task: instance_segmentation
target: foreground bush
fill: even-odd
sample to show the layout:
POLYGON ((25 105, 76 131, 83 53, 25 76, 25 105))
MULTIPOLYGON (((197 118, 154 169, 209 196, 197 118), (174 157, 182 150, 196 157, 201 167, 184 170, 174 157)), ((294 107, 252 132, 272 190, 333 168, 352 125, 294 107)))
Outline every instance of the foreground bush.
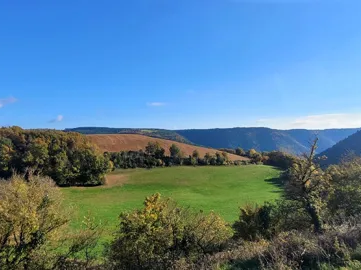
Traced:
POLYGON ((273 206, 270 204, 264 204, 263 206, 251 205, 249 204, 240 208, 240 215, 239 220, 234 223, 233 227, 235 231, 234 238, 241 238, 245 240, 254 240, 271 237, 273 235, 274 225, 271 219, 271 213, 273 206))
POLYGON ((38 177, 32 177, 27 183, 20 176, 15 176, 8 181, 1 180, 0 185, 0 269, 13 268, 29 265, 35 252, 48 241, 53 240, 56 236, 57 230, 68 222, 68 215, 62 211, 60 192, 54 187, 54 183, 49 179, 41 179, 38 177))
POLYGON ((186 209, 180 207, 170 200, 161 200, 159 193, 150 197, 145 200, 143 209, 137 210, 131 213, 121 214, 120 219, 120 226, 115 239, 111 244, 107 253, 110 268, 115 269, 168 269, 173 266, 182 259, 189 261, 194 261, 206 254, 210 254, 220 250, 222 246, 231 236, 231 229, 221 218, 213 213, 207 215, 202 213, 194 213, 186 209))
POLYGON ((69 266, 69 269, 77 269, 73 263, 78 253, 83 258, 82 266, 89 265, 92 259, 92 250, 95 246, 98 239, 98 232, 90 219, 85 224, 85 229, 73 235, 67 234, 66 226, 69 221, 70 213, 64 206, 61 193, 52 180, 48 178, 33 176, 29 176, 28 182, 18 175, 14 175, 10 180, 0 180, 0 269, 65 269, 65 265, 69 266))
MULTIPOLYGON (((348 237, 356 233, 350 228, 345 231, 332 230, 322 235, 318 235, 310 233, 290 232, 280 234, 271 241, 267 249, 259 256, 261 265, 267 269, 336 269, 336 267, 345 267, 354 264, 351 259, 351 254, 355 247, 351 243, 348 237)), ((357 231, 358 239, 360 236, 360 230, 357 231)))

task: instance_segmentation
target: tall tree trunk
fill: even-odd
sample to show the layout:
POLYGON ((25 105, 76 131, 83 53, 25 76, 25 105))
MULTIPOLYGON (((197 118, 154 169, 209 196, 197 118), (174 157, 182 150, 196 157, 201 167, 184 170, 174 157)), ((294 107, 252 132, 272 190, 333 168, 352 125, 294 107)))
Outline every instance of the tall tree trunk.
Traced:
POLYGON ((315 206, 310 202, 308 202, 306 206, 306 209, 311 218, 314 228, 314 232, 320 234, 322 234, 324 230, 323 227, 323 223, 319 213, 315 206))

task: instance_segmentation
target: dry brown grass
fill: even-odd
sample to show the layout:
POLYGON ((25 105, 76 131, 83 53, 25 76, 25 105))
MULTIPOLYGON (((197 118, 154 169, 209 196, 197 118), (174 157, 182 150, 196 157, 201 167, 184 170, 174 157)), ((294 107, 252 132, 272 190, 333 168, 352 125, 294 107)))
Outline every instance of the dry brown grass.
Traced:
MULTIPOLYGON (((169 148, 173 143, 177 145, 186 156, 191 155, 194 150, 197 150, 202 158, 206 153, 214 154, 219 151, 213 149, 195 146, 187 144, 176 142, 169 140, 154 138, 141 135, 131 134, 111 134, 107 135, 100 134, 98 135, 88 135, 88 138, 100 148, 104 152, 108 152, 133 151, 144 150, 149 141, 155 142, 159 142, 162 148, 166 149, 166 154, 169 155, 169 148)), ((248 158, 243 157, 236 155, 228 154, 230 160, 234 161, 237 160, 248 160, 248 158)))

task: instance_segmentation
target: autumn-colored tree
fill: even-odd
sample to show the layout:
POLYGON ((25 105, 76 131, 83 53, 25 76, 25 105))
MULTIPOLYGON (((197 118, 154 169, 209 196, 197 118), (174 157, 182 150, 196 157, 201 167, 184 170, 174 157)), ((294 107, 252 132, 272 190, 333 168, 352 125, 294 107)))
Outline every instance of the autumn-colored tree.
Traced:
POLYGON ((192 154, 192 157, 196 159, 199 159, 200 155, 198 150, 194 150, 192 154))
POLYGON ((31 262, 34 254, 39 248, 47 242, 57 237, 57 231, 69 221, 69 215, 65 213, 62 204, 61 194, 52 181, 46 178, 31 177, 27 183, 19 176, 15 175, 8 181, 2 180, 0 183, 0 268, 2 269, 22 267, 26 270, 31 262))
POLYGON ((23 174, 30 170, 37 174, 45 175, 50 177, 59 185, 98 185, 103 183, 104 176, 111 168, 108 158, 105 158, 89 140, 83 135, 76 133, 69 133, 51 130, 23 130, 17 126, 10 128, 0 128, 0 177, 9 178, 13 171, 23 174))
POLYGON ((322 213, 325 208, 328 196, 330 193, 330 176, 322 171, 318 164, 315 163, 315 157, 318 139, 315 139, 311 147, 310 153, 304 155, 293 163, 293 165, 289 171, 287 184, 285 188, 285 194, 287 199, 294 200, 300 202, 302 206, 311 219, 314 230, 317 233, 322 233, 324 229, 324 223, 322 213))
POLYGON ((12 141, 10 139, 2 137, 0 137, 0 175, 7 177, 11 175, 11 161, 13 157, 14 152, 13 147, 12 141))
POLYGON ((87 265, 94 259, 93 255, 93 251, 99 238, 99 231, 92 219, 86 218, 84 224, 84 228, 74 234, 67 234, 66 226, 70 219, 71 210, 64 206, 63 201, 62 194, 53 181, 49 178, 30 175, 27 180, 17 175, 13 175, 9 180, 0 180, 0 269, 73 269, 70 265, 70 259, 78 257, 82 259, 84 264, 87 265), (66 264, 68 268, 64 267, 66 264))
POLYGON ((211 159, 212 159, 212 155, 211 154, 207 152, 204 157, 205 166, 206 165, 210 165, 211 159))
POLYGON ((237 147, 235 151, 236 155, 243 156, 246 154, 244 150, 242 148, 238 147, 238 149, 237 147))
POLYGON ((251 158, 252 158, 257 154, 259 153, 254 149, 250 149, 247 153, 247 156, 251 158))
POLYGON ((228 164, 229 163, 229 159, 228 154, 227 152, 222 152, 222 157, 225 163, 228 164))

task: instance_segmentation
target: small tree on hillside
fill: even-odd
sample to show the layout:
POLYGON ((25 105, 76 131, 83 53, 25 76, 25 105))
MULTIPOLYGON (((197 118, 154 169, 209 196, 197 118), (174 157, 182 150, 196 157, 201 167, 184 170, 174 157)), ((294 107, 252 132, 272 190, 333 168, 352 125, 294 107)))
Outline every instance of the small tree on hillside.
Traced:
POLYGON ((251 149, 247 152, 247 156, 250 158, 253 158, 254 156, 258 154, 258 153, 255 149, 251 149))
POLYGON ((170 155, 172 158, 176 158, 179 157, 180 153, 180 149, 176 144, 172 144, 169 150, 170 151, 170 155))
POLYGON ((192 157, 196 159, 199 159, 200 155, 198 151, 199 150, 194 150, 192 154, 192 157))
POLYGON ((204 157, 204 161, 205 165, 209 165, 211 160, 212 156, 210 153, 206 153, 204 157))
POLYGON ((245 156, 246 153, 245 152, 242 148, 238 147, 238 149, 237 147, 235 151, 236 155, 242 156, 245 156))
POLYGON ((314 162, 318 139, 316 139, 313 143, 309 154, 305 154, 299 159, 295 161, 288 174, 288 182, 285 188, 285 194, 288 199, 300 202, 304 209, 311 219, 315 233, 322 233, 324 229, 323 226, 323 219, 321 214, 326 205, 326 199, 329 193, 330 187, 330 182, 329 175, 324 173, 316 163, 314 162))
POLYGON ((227 152, 222 152, 222 157, 225 163, 226 162, 228 165, 229 159, 227 152))

